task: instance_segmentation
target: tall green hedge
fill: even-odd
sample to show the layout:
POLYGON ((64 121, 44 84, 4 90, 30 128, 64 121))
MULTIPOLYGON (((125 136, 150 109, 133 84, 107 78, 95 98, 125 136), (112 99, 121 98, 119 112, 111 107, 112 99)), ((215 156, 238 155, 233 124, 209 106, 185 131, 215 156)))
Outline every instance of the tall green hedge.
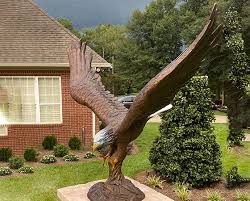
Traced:
POLYGON ((194 77, 187 85, 183 87, 175 97, 173 101, 173 109, 170 111, 162 115, 163 120, 160 129, 161 136, 155 140, 151 149, 149 158, 152 166, 154 169, 174 182, 179 182, 191 184, 193 186, 200 187, 215 181, 219 180, 222 173, 222 165, 220 159, 220 148, 215 139, 211 125, 213 119, 212 104, 210 90, 208 87, 207 79, 204 77, 194 77))

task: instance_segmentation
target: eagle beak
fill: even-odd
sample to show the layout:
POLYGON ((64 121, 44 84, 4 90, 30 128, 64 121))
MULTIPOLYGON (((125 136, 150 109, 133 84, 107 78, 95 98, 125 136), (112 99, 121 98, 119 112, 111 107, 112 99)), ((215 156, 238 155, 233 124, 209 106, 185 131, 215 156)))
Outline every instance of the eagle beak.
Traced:
POLYGON ((93 152, 95 152, 97 149, 98 145, 94 144, 92 147, 93 152))

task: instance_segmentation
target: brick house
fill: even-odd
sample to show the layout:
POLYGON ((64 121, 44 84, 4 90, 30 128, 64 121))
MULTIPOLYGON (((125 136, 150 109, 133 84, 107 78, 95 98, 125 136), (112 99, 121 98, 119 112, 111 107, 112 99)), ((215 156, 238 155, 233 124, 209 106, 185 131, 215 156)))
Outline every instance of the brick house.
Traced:
MULTIPOLYGON (((66 49, 71 41, 78 40, 74 35, 49 16, 30 0, 1 0, 0 3, 0 147, 9 147, 13 149, 14 153, 21 154, 25 148, 41 146, 42 141, 45 136, 53 134, 57 137, 59 143, 67 144, 70 137, 76 135, 83 141, 84 145, 91 145, 93 134, 95 134, 98 123, 93 112, 89 109, 75 102, 71 97, 69 91, 69 67, 66 49)), ((112 66, 95 52, 88 47, 87 51, 92 52, 94 56, 92 68, 109 68, 112 66)))

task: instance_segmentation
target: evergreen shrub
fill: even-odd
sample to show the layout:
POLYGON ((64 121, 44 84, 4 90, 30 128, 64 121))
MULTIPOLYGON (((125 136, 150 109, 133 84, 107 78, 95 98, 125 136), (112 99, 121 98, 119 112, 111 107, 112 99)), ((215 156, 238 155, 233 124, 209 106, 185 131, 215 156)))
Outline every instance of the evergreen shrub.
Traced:
POLYGON ((53 136, 46 136, 43 141, 42 144, 43 148, 46 150, 53 150, 54 146, 57 144, 57 140, 55 136, 51 135, 53 136))
POLYGON ((178 182, 188 184, 195 187, 200 187, 219 180, 222 173, 221 153, 220 148, 216 141, 211 124, 214 118, 213 116, 211 94, 206 77, 194 77, 191 81, 182 88, 175 97, 172 103, 174 108, 162 115, 162 122, 160 126, 160 130, 161 136, 155 140, 151 149, 149 159, 153 168, 162 175, 174 182, 178 182))
POLYGON ((74 136, 70 138, 68 145, 69 146, 71 150, 80 150, 81 146, 81 141, 78 137, 74 136))

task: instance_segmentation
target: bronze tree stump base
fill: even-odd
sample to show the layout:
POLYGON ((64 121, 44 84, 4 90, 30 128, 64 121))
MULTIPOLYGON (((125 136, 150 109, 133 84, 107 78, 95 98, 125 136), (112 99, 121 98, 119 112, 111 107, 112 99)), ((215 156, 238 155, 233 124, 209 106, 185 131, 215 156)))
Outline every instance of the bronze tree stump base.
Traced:
MULTIPOLYGON (((87 194, 92 186, 100 182, 105 182, 105 180, 98 180, 100 181, 95 181, 84 184, 83 184, 72 186, 65 187, 57 190, 57 194, 60 201, 90 201, 88 197, 87 198, 87 194)), ((166 196, 158 192, 153 189, 130 178, 124 177, 127 179, 128 179, 145 194, 145 199, 142 201, 173 201, 173 200, 166 196)), ((118 201, 120 200, 115 200, 118 201)))
POLYGON ((100 182, 92 186, 89 191, 87 195, 90 200, 91 201, 141 201, 145 198, 145 194, 138 188, 129 180, 124 178, 122 181, 116 182, 118 181, 114 181, 100 182))

